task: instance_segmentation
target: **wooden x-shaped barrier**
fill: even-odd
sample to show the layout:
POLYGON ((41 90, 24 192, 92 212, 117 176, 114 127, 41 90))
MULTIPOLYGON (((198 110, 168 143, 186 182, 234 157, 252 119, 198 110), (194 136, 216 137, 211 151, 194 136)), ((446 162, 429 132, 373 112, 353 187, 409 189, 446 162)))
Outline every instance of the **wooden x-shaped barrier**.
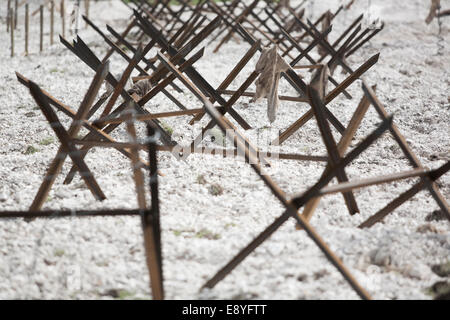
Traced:
POLYGON ((27 87, 61 144, 47 171, 28 212, 0 212, 0 218, 24 218, 28 219, 72 216, 141 215, 147 266, 151 281, 150 285, 154 299, 164 299, 158 192, 158 176, 156 150, 169 151, 185 157, 194 152, 228 155, 242 155, 286 209, 282 214, 208 281, 203 287, 212 288, 228 274, 290 218, 295 219, 298 228, 304 230, 360 297, 368 300, 370 296, 322 239, 309 222, 322 197, 332 193, 342 193, 350 215, 359 212, 353 190, 369 186, 416 177, 419 181, 361 224, 360 228, 371 227, 423 189, 428 190, 446 217, 450 220, 449 206, 435 182, 450 170, 450 161, 433 171, 423 167, 375 94, 375 89, 362 80, 363 96, 347 126, 343 125, 326 106, 341 94, 351 98, 346 89, 377 62, 379 55, 374 55, 354 71, 345 59, 353 54, 382 29, 361 29, 361 14, 332 44, 327 39, 332 29, 330 22, 343 9, 341 5, 334 14, 328 11, 313 23, 302 21, 298 8, 287 7, 288 15, 282 15, 279 5, 266 4, 262 9, 255 0, 248 6, 237 1, 220 5, 210 1, 199 1, 194 7, 186 0, 181 1, 181 10, 174 11, 167 0, 156 1, 134 0, 138 8, 133 14, 132 21, 121 34, 107 26, 114 40, 110 39, 88 17, 82 17, 108 44, 109 50, 103 59, 99 59, 79 37, 71 44, 61 37, 61 42, 93 70, 95 75, 77 111, 51 96, 32 81, 17 73, 18 80, 27 87), (288 70, 280 74, 298 93, 297 97, 280 96, 280 100, 308 103, 311 109, 285 130, 272 144, 281 144, 309 120, 315 118, 327 152, 327 156, 319 156, 263 152, 250 142, 226 116, 231 116, 245 131, 252 127, 233 107, 242 96, 254 96, 246 91, 258 77, 258 72, 252 72, 237 90, 228 90, 231 84, 256 53, 264 47, 261 37, 282 48, 281 55, 291 59, 288 70), (84 159, 92 147, 115 148, 131 160, 139 210, 65 211, 40 211, 68 156, 74 165, 63 183, 69 183, 78 172, 96 199, 103 201, 106 197, 84 159), (345 171, 346 167, 386 131, 390 132, 414 169, 403 172, 351 181, 345 171), (215 51, 237 34, 250 44, 250 48, 216 89, 193 66, 203 56, 204 47, 194 53, 196 47, 216 31, 222 21, 226 25, 216 33, 216 38, 225 32, 215 51), (272 156, 282 159, 326 161, 327 165, 318 181, 306 191, 288 198, 281 188, 263 171, 262 165, 269 165, 272 156), (180 147, 161 126, 159 119, 167 117, 191 116, 190 123, 201 120, 205 113, 212 118, 188 147, 180 147), (349 75, 340 84, 330 75, 325 79, 335 87, 327 94, 315 79, 307 85, 293 69, 300 68, 325 68, 323 61, 329 57, 326 67, 333 69, 339 64, 349 75), (350 143, 372 104, 382 120, 382 124, 349 152, 350 143), (217 125, 236 147, 232 150, 199 147, 207 130, 217 125), (177 79, 201 102, 202 108, 187 108, 165 88, 169 86, 180 93, 182 89, 173 81, 177 79), (157 93, 162 93, 181 110, 155 113, 148 111, 145 106, 157 93), (129 63, 118 80, 110 73, 108 60, 115 52, 129 63), (135 81, 148 80, 153 86, 140 96, 125 89, 125 83, 131 78, 135 81), (110 135, 121 124, 125 123, 131 142, 116 142, 110 135), (135 126, 135 121, 145 121, 148 129, 147 144, 139 143, 135 126), (145 35, 150 38, 146 45, 137 45, 126 39, 134 27, 140 31, 140 41, 145 35), (143 168, 148 168, 150 172, 151 210, 147 204, 143 168), (67 131, 62 125, 53 107, 73 119, 67 131), (95 102, 100 86, 106 81, 114 88, 95 102), (282 22, 290 19, 304 31, 296 37, 290 32, 295 24, 285 27, 282 22), (149 163, 139 159, 139 149, 149 152, 149 163), (205 5, 218 16, 211 20, 204 15, 205 5), (341 135, 339 142, 335 141, 329 125, 334 126, 341 135), (146 54, 156 46, 160 49, 154 58, 147 58, 146 54), (90 131, 84 138, 76 138, 82 127, 90 131), (314 59, 311 54, 312 49, 318 49, 320 58, 314 59), (187 11, 192 13, 186 21, 181 15, 187 11), (94 120, 90 119, 103 107, 103 112, 94 120), (299 44, 311 38, 306 48, 299 44), (125 46, 133 55, 128 55, 120 46, 125 46), (139 71, 138 77, 131 77, 133 70, 139 71), (338 184, 327 186, 336 177, 338 184), (297 65, 307 59, 308 65, 297 65), (271 20, 279 30, 268 24, 271 20), (124 102, 117 103, 120 96, 124 102), (317 29, 322 22, 322 31, 317 29), (166 21, 162 26, 159 19, 166 21))
MULTIPOLYGON (((60 210, 40 211, 43 200, 48 193, 67 156, 71 158, 83 178, 93 193, 101 192, 91 172, 82 159, 74 141, 74 137, 82 126, 97 130, 87 122, 85 118, 100 86, 108 73, 109 63, 104 63, 99 67, 93 80, 76 114, 72 114, 70 109, 64 105, 62 111, 66 110, 66 114, 72 115, 73 121, 69 129, 65 130, 50 104, 63 106, 37 85, 18 74, 19 80, 27 85, 33 97, 61 142, 61 146, 47 173, 30 210, 26 211, 12 211, 0 212, 0 218, 24 218, 29 221, 38 218, 48 218, 100 216, 140 216, 142 226, 147 265, 150 277, 150 286, 153 298, 158 300, 164 298, 162 259, 160 223, 159 217, 158 176, 156 150, 156 143, 160 134, 159 129, 151 123, 147 124, 148 140, 147 148, 149 153, 151 207, 149 210, 145 200, 144 176, 141 171, 142 163, 137 153, 137 141, 133 122, 128 121, 128 131, 133 140, 130 144, 132 148, 131 154, 132 166, 134 174, 139 210, 84 210, 80 211, 72 210, 66 211, 60 210)), ((129 103, 129 108, 134 108, 129 103)))
MULTIPOLYGON (((238 132, 232 137, 238 148, 245 153, 246 158, 256 172, 287 210, 269 226, 247 246, 242 250, 224 267, 212 278, 203 287, 212 288, 228 274, 253 251, 271 235, 286 221, 291 217, 295 219, 305 230, 310 237, 325 255, 330 262, 335 266, 359 296, 364 299, 369 299, 370 295, 361 287, 336 255, 333 253, 314 229, 303 217, 296 214, 299 208, 305 204, 310 199, 318 195, 320 191, 333 178, 337 175, 338 170, 342 169, 354 159, 381 135, 390 125, 392 120, 390 119, 385 122, 362 142, 346 157, 337 162, 329 173, 325 175, 311 188, 302 195, 291 200, 287 200, 284 193, 269 176, 263 174, 260 166, 252 151, 246 145, 245 141, 238 132)), ((233 130, 228 120, 221 115, 205 97, 204 101, 206 110, 223 131, 233 130)), ((324 113, 319 107, 315 110, 318 118, 322 119, 321 123, 325 126, 329 125, 325 120, 324 113)), ((309 93, 314 95, 314 89, 310 89, 309 93)))

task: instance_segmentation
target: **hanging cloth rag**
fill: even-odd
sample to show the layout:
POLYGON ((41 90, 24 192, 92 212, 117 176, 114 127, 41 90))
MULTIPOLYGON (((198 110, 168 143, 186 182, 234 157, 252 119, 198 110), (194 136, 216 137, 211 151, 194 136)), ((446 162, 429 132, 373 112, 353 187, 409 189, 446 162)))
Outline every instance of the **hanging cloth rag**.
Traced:
POLYGON ((432 20, 436 17, 438 10, 439 8, 440 10, 440 0, 431 0, 431 4, 430 8, 429 13, 425 21, 427 23, 425 24, 430 24, 432 20))
POLYGON ((264 98, 268 98, 267 112, 268 118, 271 123, 275 121, 276 117, 276 113, 279 105, 278 90, 279 81, 280 77, 280 73, 288 70, 289 66, 277 52, 277 46, 275 45, 271 48, 265 49, 263 50, 255 68, 255 72, 260 73, 260 75, 256 82, 256 91, 252 101, 254 102, 264 98))
POLYGON ((321 67, 315 70, 311 77, 310 83, 309 85, 317 91, 321 100, 324 101, 326 95, 328 79, 330 72, 328 67, 327 64, 321 64, 321 67))
MULTIPOLYGON (((333 15, 329 9, 325 14, 324 18, 322 21, 322 32, 324 32, 326 30, 331 26, 331 22, 333 18, 333 15)), ((318 49, 319 55, 322 56, 329 54, 329 52, 319 44, 318 49)), ((328 41, 328 34, 327 34, 324 39, 326 41, 328 41)))
MULTIPOLYGON (((130 95, 135 94, 140 98, 141 98, 152 89, 152 86, 149 79, 140 80, 133 84, 130 79, 128 79, 124 88, 130 95)), ((106 82, 105 88, 105 92, 101 95, 100 99, 106 99, 111 95, 114 90, 114 87, 108 82, 106 82)))
POLYGON ((146 94, 152 89, 152 86, 149 79, 143 79, 145 80, 140 80, 134 84, 130 90, 128 90, 128 92, 130 95, 134 93, 138 95, 141 98, 146 94))

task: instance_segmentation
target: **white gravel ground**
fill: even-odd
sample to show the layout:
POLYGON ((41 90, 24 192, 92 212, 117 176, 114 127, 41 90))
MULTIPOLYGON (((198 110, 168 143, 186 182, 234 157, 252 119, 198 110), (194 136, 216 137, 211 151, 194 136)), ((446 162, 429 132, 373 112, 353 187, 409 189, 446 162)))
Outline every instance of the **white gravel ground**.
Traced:
MULTIPOLYGON (((276 218, 284 209, 248 165, 235 159, 204 155, 192 155, 184 162, 176 160, 170 153, 159 153, 158 158, 161 172, 160 183, 162 238, 166 298, 171 299, 352 299, 359 298, 303 231, 295 230, 294 221, 289 221, 212 290, 199 291, 200 286, 276 218), (214 197, 208 190, 215 182, 223 188, 223 194, 214 197), (201 175, 207 183, 198 183, 201 175)), ((0 299, 94 299, 111 298, 111 290, 118 291, 121 298, 151 298, 145 262, 139 218, 99 218, 36 220, 30 223, 19 220, 0 220, 0 299)), ((421 192, 371 229, 360 230, 357 225, 415 183, 415 179, 355 191, 361 214, 349 216, 341 195, 329 195, 322 200, 311 223, 366 289, 377 299, 430 299, 426 289, 440 278, 429 269, 434 264, 450 259, 450 227, 448 221, 426 221, 426 216, 439 208, 427 191, 421 192), (377 260, 389 259, 388 265, 376 265, 377 260)), ((371 0, 371 16, 379 16, 386 24, 385 29, 348 61, 355 68, 377 52, 381 52, 380 61, 364 75, 370 84, 377 84, 377 94, 414 151, 425 166, 435 169, 449 160, 450 72, 449 18, 443 20, 441 55, 438 51, 437 22, 427 25, 423 22, 428 12, 428 1, 417 0, 402 2, 371 0)), ((47 27, 45 53, 38 54, 38 16, 31 21, 30 56, 22 56, 24 29, 21 24, 16 32, 16 57, 9 58, 9 35, 5 31, 5 7, 2 2, 0 39, 3 44, 0 54, 0 210, 25 210, 30 206, 44 174, 60 144, 28 92, 16 79, 14 72, 18 71, 73 108, 77 108, 94 73, 57 41, 49 48, 47 27), (26 152, 31 145, 38 150, 34 153, 26 152)), ((44 209, 137 208, 130 162, 115 150, 97 148, 85 159, 109 199, 97 203, 78 175, 70 186, 61 182, 71 166, 69 161, 56 181, 44 209)), ((350 180, 411 169, 394 140, 387 134, 381 138, 347 169, 350 180)), ((245 133, 253 137, 259 135, 261 145, 289 125, 308 109, 305 104, 282 102, 276 121, 269 126, 265 102, 254 104, 244 97, 236 105, 236 109, 255 128, 245 133)), ((287 194, 302 192, 316 182, 325 167, 323 163, 276 160, 268 172, 287 194)), ((215 87, 249 48, 247 44, 230 42, 217 54, 211 53, 217 40, 206 51, 196 67, 215 87)), ((310 121, 280 148, 286 152, 321 155, 326 152, 314 121, 310 121)), ((109 4, 102 2, 92 5, 91 18, 103 28, 107 22, 122 31, 130 12, 116 0, 109 4)), ((353 101, 341 96, 330 104, 330 108, 344 124, 348 122, 362 94, 360 83, 356 82, 349 88, 353 101)), ((178 141, 187 141, 198 132, 207 119, 192 129, 184 117, 165 120, 178 141)), ((361 0, 334 21, 332 38, 340 34, 357 15, 368 10, 367 1, 361 0)), ((83 29, 80 35, 100 57, 106 52, 106 44, 90 29, 83 29)), ((372 107, 357 134, 354 145, 370 133, 380 121, 372 107)), ((177 110, 161 93, 147 107, 152 111, 177 110)), ((339 1, 315 1, 313 13, 316 17, 327 7, 336 8, 339 1)), ((236 89, 253 69, 256 56, 232 84, 236 89)), ((450 174, 438 181, 444 197, 450 200, 450 174)), ((125 68, 124 60, 114 55, 112 59, 112 71, 119 75, 125 68)), ((186 89, 186 94, 175 94, 193 108, 201 105, 186 89)), ((125 128, 121 127, 112 135, 122 142, 128 139, 125 128)), ((280 86, 280 94, 296 94, 283 80, 280 86)), ((64 124, 69 125, 71 120, 58 113, 64 124)), ((338 68, 336 78, 345 79, 338 68)), ((443 7, 450 7, 450 1, 442 1, 443 7)))

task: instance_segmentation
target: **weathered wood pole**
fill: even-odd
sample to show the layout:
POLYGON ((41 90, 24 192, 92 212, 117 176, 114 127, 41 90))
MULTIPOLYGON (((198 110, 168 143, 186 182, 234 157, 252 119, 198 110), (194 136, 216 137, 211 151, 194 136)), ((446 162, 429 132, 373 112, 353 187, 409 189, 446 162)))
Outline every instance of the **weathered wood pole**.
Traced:
POLYGON ((7 19, 6 23, 7 25, 7 32, 9 32, 9 30, 11 22, 10 19, 11 21, 10 12, 10 1, 12 0, 8 0, 7 3, 7 19))
POLYGON ((28 55, 29 52, 28 49, 29 29, 29 5, 27 2, 25 5, 25 55, 28 55))
POLYGON ((53 45, 54 41, 54 6, 54 0, 50 1, 50 44, 53 45))
POLYGON ((75 9, 74 11, 75 15, 74 19, 75 19, 72 23, 72 25, 74 21, 75 25, 75 35, 78 35, 79 25, 79 19, 80 1, 82 0, 77 0, 74 5, 75 5, 75 9))
POLYGON ((18 13, 18 0, 15 0, 14 18, 14 29, 17 29, 18 13))
POLYGON ((11 45, 11 57, 15 56, 14 55, 14 14, 13 9, 10 9, 9 13, 10 17, 10 27, 11 45))
POLYGON ((65 37, 65 9, 64 0, 61 0, 61 4, 60 8, 61 12, 60 11, 61 16, 62 30, 62 35, 64 39, 65 37))
POLYGON ((40 52, 44 51, 43 50, 43 17, 43 5, 40 5, 39 11, 40 13, 40 52))

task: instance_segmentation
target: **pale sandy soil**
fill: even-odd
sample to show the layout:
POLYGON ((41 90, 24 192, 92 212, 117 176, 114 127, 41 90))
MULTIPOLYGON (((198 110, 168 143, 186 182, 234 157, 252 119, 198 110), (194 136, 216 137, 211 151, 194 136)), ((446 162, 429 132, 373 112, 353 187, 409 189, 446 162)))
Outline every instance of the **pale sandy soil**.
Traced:
MULTIPOLYGON (((161 214, 165 288, 167 299, 233 298, 276 299, 353 299, 357 296, 304 232, 295 230, 293 221, 289 221, 212 290, 199 292, 200 286, 283 212, 283 208, 248 165, 235 159, 193 154, 183 163, 166 152, 158 155, 161 171, 166 175, 160 178, 161 214), (223 195, 212 196, 207 189, 216 182, 223 188, 223 195), (200 175, 207 181, 203 185, 197 181, 200 175)), ((24 221, 20 220, 0 220, 0 298, 43 299, 87 299, 110 298, 106 293, 114 288, 130 298, 149 298, 148 278, 144 257, 139 219, 123 217, 24 221)), ((377 94, 414 151, 425 166, 435 169, 449 160, 450 72, 449 18, 443 21, 441 50, 438 56, 437 23, 424 24, 429 2, 417 0, 404 2, 372 0, 370 9, 365 1, 357 1, 350 11, 344 12, 336 19, 331 38, 336 37, 355 17, 368 10, 386 23, 385 29, 348 61, 355 68, 377 52, 381 53, 379 62, 366 73, 365 77, 370 84, 377 84, 377 94)), ((450 227, 447 220, 426 222, 426 216, 439 208, 428 192, 423 191, 389 215, 384 222, 363 230, 356 228, 359 224, 411 186, 415 179, 363 189, 355 192, 361 214, 349 216, 341 195, 326 196, 321 202, 311 223, 366 289, 377 299, 430 299, 425 290, 440 278, 431 271, 431 265, 450 259, 450 227), (374 265, 370 259, 374 251, 391 259, 389 267, 374 265)), ((4 7, 2 2, 0 39, 3 44, 0 53, 0 210, 28 209, 45 172, 59 145, 53 132, 28 92, 15 78, 15 70, 33 80, 72 108, 77 109, 94 73, 57 41, 48 48, 48 26, 45 53, 38 54, 38 18, 32 21, 30 55, 23 57, 23 25, 16 31, 16 58, 9 58, 9 38, 4 25, 4 7), (26 154, 30 145, 39 150, 26 154)), ((109 149, 95 149, 89 153, 86 161, 109 199, 97 203, 78 176, 71 185, 62 185, 63 176, 58 177, 44 209, 135 208, 136 202, 130 162, 119 153, 109 149)), ((348 167, 347 174, 351 180, 411 169, 390 135, 385 135, 348 167)), ((276 121, 269 126, 265 102, 251 103, 249 98, 241 98, 235 108, 254 127, 245 134, 254 137, 259 135, 261 148, 267 146, 265 136, 272 137, 289 125, 309 108, 304 104, 282 102, 276 121)), ((323 171, 323 163, 276 160, 268 172, 287 194, 302 192, 315 183, 323 171)), ((247 44, 230 42, 217 54, 212 54, 216 39, 196 66, 198 71, 216 87, 248 48, 247 44)), ((325 150, 314 120, 310 121, 280 147, 283 152, 323 155, 325 150)), ((115 0, 112 5, 102 2, 91 8, 92 19, 103 28, 106 22, 122 31, 130 12, 115 0)), ((330 104, 330 108, 343 123, 347 124, 363 92, 357 81, 348 89, 354 98, 350 101, 341 96, 330 104)), ((184 117, 164 121, 173 129, 175 138, 186 143, 198 132, 207 119, 191 128, 184 117)), ((106 52, 106 45, 92 29, 83 29, 79 34, 100 57, 106 52)), ((353 146, 370 133, 380 121, 372 107, 357 134, 353 146)), ((147 107, 153 112, 177 109, 162 95, 158 95, 147 107)), ((315 2, 312 14, 316 17, 327 7, 336 8, 338 1, 315 2)), ((185 89, 186 94, 176 94, 189 108, 200 107, 200 103, 185 89)), ((256 56, 231 86, 236 89, 254 68, 256 56)), ((438 181, 444 197, 450 200, 450 174, 438 181)), ((125 66, 123 59, 113 55, 111 66, 114 74, 120 74, 125 66)), ((125 128, 121 127, 112 135, 122 142, 128 139, 125 128)), ((280 94, 295 95, 294 90, 281 81, 280 94)), ((71 121, 58 113, 65 126, 71 121)), ((64 175, 71 168, 68 162, 63 169, 64 175)), ((443 7, 450 7, 450 1, 442 1, 443 7)), ((344 80, 338 68, 336 78, 344 80)), ((212 146, 222 139, 204 144, 212 146)))

